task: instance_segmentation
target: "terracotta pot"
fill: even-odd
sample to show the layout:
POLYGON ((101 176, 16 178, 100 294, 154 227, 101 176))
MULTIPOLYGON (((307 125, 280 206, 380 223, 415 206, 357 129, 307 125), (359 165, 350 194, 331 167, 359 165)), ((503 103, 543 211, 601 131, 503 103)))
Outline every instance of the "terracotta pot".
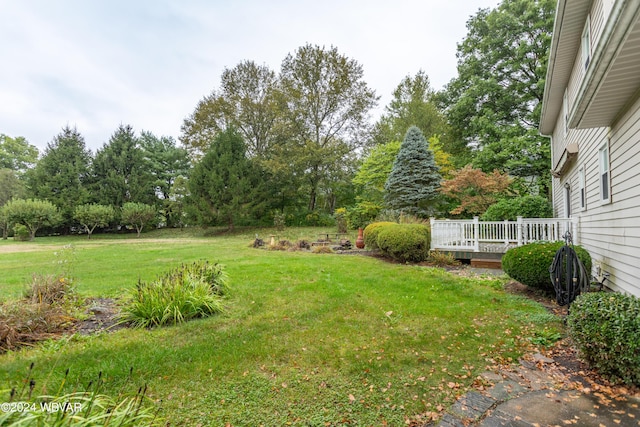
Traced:
POLYGON ((363 249, 365 246, 363 234, 363 230, 364 229, 360 228, 358 230, 358 235, 355 243, 357 248, 359 249, 363 249))

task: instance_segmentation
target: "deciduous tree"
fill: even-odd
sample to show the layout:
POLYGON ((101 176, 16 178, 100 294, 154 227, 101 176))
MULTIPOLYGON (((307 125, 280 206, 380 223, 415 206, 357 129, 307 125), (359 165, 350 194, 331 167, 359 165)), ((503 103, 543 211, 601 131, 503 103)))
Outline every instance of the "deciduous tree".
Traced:
POLYGON ((475 151, 473 164, 486 172, 496 169, 519 177, 534 177, 542 193, 545 193, 550 183, 549 167, 550 161, 549 140, 538 135, 538 128, 556 0, 504 0, 496 9, 482 9, 467 22, 468 33, 463 42, 458 45, 458 76, 450 82, 442 96, 447 109, 447 115, 459 138, 475 151))
POLYGON ((340 54, 335 46, 328 49, 307 44, 285 58, 281 68, 281 84, 292 136, 288 153, 288 159, 294 172, 304 177, 308 193, 308 210, 313 211, 316 207, 317 198, 320 187, 330 181, 330 177, 336 168, 349 161, 352 154, 365 144, 365 135, 369 130, 367 120, 369 111, 376 105, 378 98, 363 80, 364 72, 362 66, 355 61, 340 54))
POLYGON ((74 211, 74 219, 84 227, 88 235, 88 239, 90 239, 92 234, 96 227, 105 227, 109 225, 109 223, 115 219, 115 209, 111 206, 95 204, 82 204, 84 205, 77 206, 74 211))
POLYGON ((128 202, 123 205, 121 213, 121 218, 122 224, 136 228, 137 237, 140 237, 141 232, 146 224, 147 224, 154 220, 157 214, 157 210, 154 206, 136 202, 128 202))
POLYGON ((231 69, 225 69, 222 74, 220 88, 201 100, 194 111, 183 123, 181 141, 194 157, 201 157, 216 136, 230 126, 235 127, 243 137, 250 157, 261 157, 266 155, 275 138, 277 121, 281 114, 278 105, 278 80, 276 74, 265 65, 260 66, 252 61, 244 61, 231 69))
POLYGON ((13 198, 22 198, 24 191, 24 185, 14 170, 6 168, 0 168, 0 207, 7 203, 7 202, 13 198))
POLYGON ((417 127, 413 126, 408 130, 402 143, 391 172, 385 184, 385 191, 384 200, 387 207, 404 213, 420 216, 427 216, 433 209, 433 204, 439 193, 441 177, 432 152, 429 149, 428 143, 421 131, 417 127))
POLYGON ((33 199, 13 199, 6 204, 3 209, 9 224, 22 224, 29 230, 30 236, 30 240, 34 240, 37 230, 44 226, 56 226, 61 220, 57 207, 48 201, 33 199))
POLYGON ((4 134, 0 134, 0 169, 5 168, 10 169, 21 175, 28 169, 32 167, 36 164, 38 156, 38 149, 32 145, 23 137, 12 138, 4 134))
POLYGON ((469 216, 482 214, 493 204, 504 195, 512 180, 509 176, 496 170, 491 173, 486 173, 479 169, 474 168, 469 164, 453 174, 453 178, 443 182, 441 190, 444 195, 451 198, 459 204, 449 212, 452 214, 469 216))

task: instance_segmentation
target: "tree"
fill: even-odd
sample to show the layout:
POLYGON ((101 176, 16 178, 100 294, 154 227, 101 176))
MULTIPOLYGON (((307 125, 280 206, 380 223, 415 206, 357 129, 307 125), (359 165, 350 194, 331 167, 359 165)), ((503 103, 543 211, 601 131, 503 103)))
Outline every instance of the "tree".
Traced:
POLYGON ((173 185, 175 179, 179 176, 187 176, 190 168, 187 150, 176 146, 175 140, 171 137, 163 136, 158 138, 150 132, 146 131, 142 131, 139 140, 139 144, 146 162, 148 171, 152 178, 156 194, 165 200, 169 197, 170 190, 173 185))
POLYGON ((19 175, 23 174, 28 169, 32 167, 36 164, 38 156, 38 149, 32 145, 23 137, 12 138, 4 134, 0 134, 0 169, 6 168, 14 171, 19 175))
POLYGON ((393 92, 393 97, 376 126, 374 134, 374 139, 378 144, 393 141, 401 141, 408 129, 412 126, 417 126, 428 139, 438 134, 446 147, 449 140, 449 129, 445 116, 438 108, 434 100, 434 91, 431 87, 429 79, 425 72, 421 70, 414 77, 406 76, 398 85, 393 92))
POLYGON ((23 183, 19 178, 16 172, 12 169, 2 168, 0 171, 0 207, 1 207, 13 198, 21 198, 24 192, 24 187, 23 183))
POLYGON ((401 144, 398 140, 375 146, 364 160, 354 177, 353 181, 361 200, 370 202, 382 205, 384 198, 384 190, 385 184, 392 170, 394 162, 400 150, 401 144))
POLYGON ((140 237, 141 232, 145 225, 152 221, 156 217, 157 213, 156 209, 154 206, 136 202, 127 202, 122 206, 121 219, 123 224, 134 227, 137 233, 137 237, 140 237))
POLYGON ((231 129, 218 135, 203 158, 194 168, 189 181, 190 199, 192 207, 201 223, 210 225, 226 223, 232 231, 238 218, 249 217, 260 204, 260 172, 256 165, 246 157, 246 147, 241 136, 235 130, 231 129))
POLYGON ((86 148, 84 139, 76 128, 71 128, 67 126, 48 145, 41 159, 32 171, 28 174, 27 183, 30 195, 41 200, 48 200, 57 206, 62 216, 63 223, 67 226, 72 226, 74 211, 76 207, 87 202, 90 196, 88 187, 90 170, 91 154, 86 148))
POLYGON ((454 173, 454 177, 443 182, 441 190, 443 194, 451 198, 459 205, 450 211, 451 214, 460 215, 479 215, 484 213, 488 207, 495 203, 500 198, 504 196, 512 180, 509 176, 500 172, 496 169, 492 173, 488 174, 479 169, 475 169, 470 165, 468 165, 454 173))
POLYGON ((295 173, 301 175, 307 186, 309 211, 315 210, 319 188, 330 180, 332 171, 350 161, 350 156, 363 146, 368 128, 367 119, 369 110, 376 105, 378 98, 363 80, 363 68, 355 61, 341 55, 335 47, 327 48, 307 44, 296 51, 295 55, 290 54, 284 59, 281 69, 281 82, 283 98, 286 103, 288 119, 292 136, 287 152, 289 161, 295 173))
POLYGON ((13 199, 6 204, 3 209, 9 224, 22 224, 29 230, 30 236, 30 240, 34 240, 37 230, 44 226, 56 226, 60 221, 60 216, 57 207, 48 201, 33 199, 13 199))
POLYGON ((92 193, 96 202, 116 208, 122 207, 126 202, 134 202, 150 204, 154 204, 158 202, 155 192, 153 178, 144 159, 144 154, 135 135, 131 126, 127 125, 120 125, 108 142, 97 152, 93 162, 93 186, 92 193))
POLYGON ((90 239, 93 232, 96 227, 106 227, 111 221, 115 219, 115 209, 111 206, 95 204, 83 204, 75 208, 73 218, 83 226, 88 235, 88 239, 90 239))
POLYGON ((393 165, 392 170, 385 184, 385 191, 384 200, 387 207, 401 212, 421 216, 427 216, 432 209, 433 203, 437 197, 440 186, 441 176, 427 141, 421 131, 413 125, 407 132, 393 165))
POLYGON ((452 80, 440 97, 447 110, 447 116, 459 139, 474 151, 473 164, 486 172, 496 169, 520 177, 533 177, 543 194, 548 190, 550 182, 549 168, 550 160, 549 139, 538 135, 538 127, 556 2, 552 0, 505 0, 494 10, 482 9, 467 22, 468 35, 458 46, 458 77, 452 80))
POLYGON ((230 126, 237 129, 247 144, 248 156, 253 157, 265 156, 274 140, 276 132, 276 124, 281 114, 278 105, 278 81, 275 73, 266 66, 260 66, 251 61, 243 61, 232 69, 224 69, 221 78, 221 87, 199 102, 194 112, 183 123, 181 141, 194 157, 200 157, 207 149, 216 136, 230 126))
POLYGON ((10 225, 7 216, 5 212, 4 206, 0 206, 0 229, 2 229, 2 238, 3 240, 7 240, 8 236, 8 231, 10 227, 10 225))

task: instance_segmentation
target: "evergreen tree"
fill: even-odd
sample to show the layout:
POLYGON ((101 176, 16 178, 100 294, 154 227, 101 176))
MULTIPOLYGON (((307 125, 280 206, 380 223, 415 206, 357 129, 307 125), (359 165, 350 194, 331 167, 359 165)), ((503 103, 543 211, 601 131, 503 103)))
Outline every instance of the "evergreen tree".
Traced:
POLYGON ((63 225, 67 227, 71 226, 74 221, 73 214, 76 207, 87 202, 89 198, 88 182, 91 158, 91 152, 86 148, 84 139, 75 127, 71 128, 67 126, 48 144, 44 154, 33 170, 28 173, 27 185, 30 195, 35 198, 52 202, 59 210, 62 217, 63 225))
POLYGON ((431 213, 431 207, 438 194, 441 178, 438 167, 435 163, 434 156, 429 148, 429 144, 418 127, 412 126, 408 130, 402 143, 391 172, 385 184, 385 192, 384 199, 386 207, 400 212, 424 217, 431 213))
POLYGON ((227 224, 231 231, 238 219, 251 217, 259 204, 259 173, 255 163, 248 159, 246 146, 241 136, 235 130, 227 130, 217 136, 200 162, 194 167, 189 181, 190 201, 199 221, 204 225, 227 224))
POLYGON ((154 178, 148 170, 148 165, 144 158, 144 154, 130 125, 120 125, 109 141, 96 154, 93 164, 93 189, 94 201, 104 205, 110 205, 114 207, 121 207, 128 202, 134 202, 150 204, 156 204, 158 200, 155 194, 154 178))

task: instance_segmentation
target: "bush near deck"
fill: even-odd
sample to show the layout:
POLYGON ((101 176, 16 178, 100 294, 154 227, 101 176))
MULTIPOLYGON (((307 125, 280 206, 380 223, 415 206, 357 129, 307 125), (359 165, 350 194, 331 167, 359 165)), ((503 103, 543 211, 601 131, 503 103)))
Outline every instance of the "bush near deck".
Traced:
MULTIPOLYGON (((515 280, 525 285, 550 292, 554 291, 553 285, 550 278, 549 268, 553 262, 554 257, 556 253, 564 244, 563 242, 536 242, 513 248, 508 250, 502 258, 502 266, 505 273, 515 280)), ((579 246, 573 247, 584 266, 587 272, 590 272, 592 264, 590 254, 583 248, 579 246)))

